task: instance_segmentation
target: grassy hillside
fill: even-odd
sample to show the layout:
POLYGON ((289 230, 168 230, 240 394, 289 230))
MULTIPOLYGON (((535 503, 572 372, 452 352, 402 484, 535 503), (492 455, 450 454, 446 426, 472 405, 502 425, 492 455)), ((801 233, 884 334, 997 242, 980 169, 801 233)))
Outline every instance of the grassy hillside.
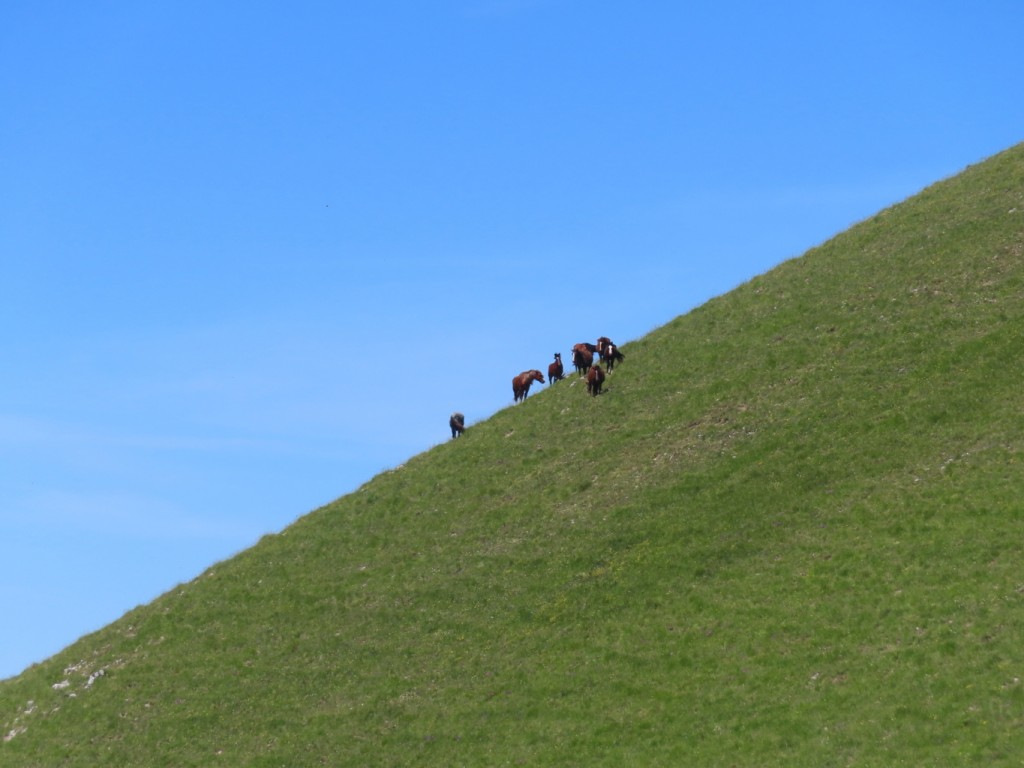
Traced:
POLYGON ((1024 386, 1024 144, 969 169, 628 345, 604 395, 592 399, 572 376, 372 481, 0 686, 0 766, 648 765, 825 766, 1017 765, 1024 752, 1024 386))

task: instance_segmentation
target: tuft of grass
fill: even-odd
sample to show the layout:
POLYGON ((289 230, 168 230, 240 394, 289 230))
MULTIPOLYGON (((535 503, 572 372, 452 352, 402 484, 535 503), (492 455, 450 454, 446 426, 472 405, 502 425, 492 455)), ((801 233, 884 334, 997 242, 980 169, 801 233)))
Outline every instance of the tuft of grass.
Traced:
POLYGON ((592 399, 571 376, 330 504, 0 686, 0 766, 399 765, 1011 765, 1024 753, 1024 671, 1017 653, 1024 627, 1022 464, 1024 393, 1019 383, 1024 285, 1024 146, 1016 147, 947 180, 629 344, 603 395, 592 399))

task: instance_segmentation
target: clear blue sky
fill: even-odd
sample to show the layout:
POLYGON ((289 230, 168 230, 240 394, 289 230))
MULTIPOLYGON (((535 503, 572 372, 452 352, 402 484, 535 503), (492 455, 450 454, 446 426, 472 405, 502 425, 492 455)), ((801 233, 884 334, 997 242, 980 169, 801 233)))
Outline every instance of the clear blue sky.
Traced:
POLYGON ((510 377, 599 334, 626 343, 934 182, 1024 139, 1020 52, 1024 7, 1018 2, 578 2, 574 0, 477 0, 253 3, 180 0, 71 2, 10 0, 0 11, 0 607, 0 678, 15 674, 302 516, 448 437, 447 416, 457 408, 473 423, 512 403, 510 377))

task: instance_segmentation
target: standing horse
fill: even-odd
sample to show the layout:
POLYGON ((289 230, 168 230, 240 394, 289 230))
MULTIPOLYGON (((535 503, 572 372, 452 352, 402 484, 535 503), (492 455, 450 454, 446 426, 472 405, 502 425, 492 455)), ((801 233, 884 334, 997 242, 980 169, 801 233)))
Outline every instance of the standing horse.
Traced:
POLYGON ((452 438, 455 438, 461 435, 465 430, 465 418, 463 414, 455 411, 450 417, 449 425, 452 432, 452 438))
POLYGON ((544 375, 538 370, 534 369, 529 371, 525 371, 513 378, 512 384, 514 397, 514 401, 518 402, 525 399, 533 381, 537 381, 541 383, 545 383, 544 375))
POLYGON ((624 361, 624 355, 615 344, 610 342, 604 346, 600 356, 601 360, 605 362, 608 372, 612 372, 617 361, 624 361))
POLYGON ((599 349, 596 345, 584 342, 582 342, 574 345, 572 349, 574 353, 578 350, 588 352, 592 354, 599 351, 599 349))
POLYGON ((594 364, 589 370, 587 374, 587 385, 588 393, 594 396, 601 394, 603 383, 605 379, 605 374, 598 364, 594 364))
POLYGON ((577 372, 581 377, 585 376, 590 367, 593 363, 593 350, 587 349, 590 345, 576 344, 573 349, 573 363, 577 372))
POLYGON ((560 353, 555 352, 554 355, 554 362, 550 363, 548 367, 548 374, 549 382, 552 384, 563 378, 564 370, 560 353))

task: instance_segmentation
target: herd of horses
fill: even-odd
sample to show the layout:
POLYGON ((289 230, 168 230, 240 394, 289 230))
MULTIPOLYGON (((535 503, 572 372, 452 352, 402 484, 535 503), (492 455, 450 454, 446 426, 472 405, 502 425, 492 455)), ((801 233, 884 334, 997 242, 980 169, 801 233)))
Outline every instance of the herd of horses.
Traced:
MULTIPOLYGON (((607 371, 610 375, 617 362, 624 360, 624 355, 610 339, 602 336, 598 338, 596 344, 582 342, 574 345, 572 349, 572 360, 577 374, 586 380, 588 393, 592 396, 601 395, 607 371), (598 357, 598 362, 594 360, 595 353, 598 357), (603 362, 606 369, 600 368, 603 362)), ((514 402, 517 403, 525 399, 533 382, 545 383, 545 377, 540 370, 533 369, 523 372, 513 378, 512 383, 514 402)), ((550 385, 564 378, 564 369, 560 353, 555 352, 553 362, 549 364, 547 381, 550 385)), ((457 437, 465 431, 465 416, 457 412, 451 415, 449 423, 453 438, 457 437)))

